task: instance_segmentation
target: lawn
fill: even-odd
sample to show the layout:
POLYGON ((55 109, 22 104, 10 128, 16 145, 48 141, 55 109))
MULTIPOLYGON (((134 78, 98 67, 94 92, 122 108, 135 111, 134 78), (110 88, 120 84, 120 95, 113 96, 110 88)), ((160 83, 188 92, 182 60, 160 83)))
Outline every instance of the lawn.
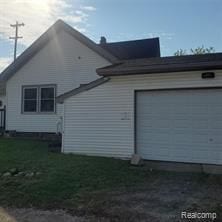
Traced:
POLYGON ((17 168, 21 171, 26 172, 40 172, 41 175, 30 177, 19 176, 17 177, 1 177, 0 184, 0 203, 6 205, 14 205, 20 207, 36 206, 42 208, 61 207, 65 207, 66 205, 76 203, 76 199, 78 199, 79 195, 89 192, 101 190, 112 190, 118 188, 130 186, 141 183, 150 176, 146 172, 130 166, 128 161, 119 160, 111 158, 92 157, 68 154, 61 154, 51 153, 47 151, 47 142, 28 140, 4 139, 0 138, 0 172, 1 174, 13 168, 17 168))
POLYGON ((26 172, 40 172, 40 174, 31 177, 23 176, 18 176, 0 177, 0 206, 5 207, 27 208, 32 207, 42 209, 64 209, 72 214, 80 216, 93 215, 99 218, 103 217, 113 219, 110 221, 147 221, 147 217, 152 221, 179 221, 181 211, 202 212, 222 212, 222 176, 209 175, 205 174, 176 173, 152 171, 144 166, 142 167, 134 167, 129 164, 129 161, 119 160, 111 158, 91 157, 78 155, 49 153, 47 150, 47 143, 39 141, 16 139, 6 139, 0 138, 0 175, 13 168, 17 168, 21 171, 26 172))

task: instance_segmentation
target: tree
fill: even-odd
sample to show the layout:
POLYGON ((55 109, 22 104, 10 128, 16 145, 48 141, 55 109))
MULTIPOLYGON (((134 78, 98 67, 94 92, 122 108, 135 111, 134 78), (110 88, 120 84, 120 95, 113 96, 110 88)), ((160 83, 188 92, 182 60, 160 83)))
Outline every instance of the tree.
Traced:
MULTIPOLYGON (((189 55, 190 54, 195 54, 193 55, 201 54, 214 53, 215 51, 214 47, 205 48, 203 45, 200 47, 198 47, 194 49, 191 48, 190 51, 189 55)), ((180 56, 187 55, 187 54, 186 50, 180 49, 178 50, 174 53, 174 56, 180 56)))
POLYGON ((203 54, 210 53, 214 53, 215 51, 214 47, 204 48, 203 44, 202 47, 198 47, 195 49, 191 49, 191 53, 194 54, 203 54))
POLYGON ((187 50, 180 49, 178 50, 174 53, 174 56, 182 56, 187 54, 186 51, 187 50))

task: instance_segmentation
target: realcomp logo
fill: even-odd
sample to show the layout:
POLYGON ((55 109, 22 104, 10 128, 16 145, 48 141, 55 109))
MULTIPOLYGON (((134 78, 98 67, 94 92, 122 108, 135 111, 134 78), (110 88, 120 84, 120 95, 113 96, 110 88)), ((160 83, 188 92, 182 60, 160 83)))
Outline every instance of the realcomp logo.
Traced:
POLYGON ((217 218, 217 214, 214 212, 181 212, 181 219, 209 219, 213 221, 217 218))

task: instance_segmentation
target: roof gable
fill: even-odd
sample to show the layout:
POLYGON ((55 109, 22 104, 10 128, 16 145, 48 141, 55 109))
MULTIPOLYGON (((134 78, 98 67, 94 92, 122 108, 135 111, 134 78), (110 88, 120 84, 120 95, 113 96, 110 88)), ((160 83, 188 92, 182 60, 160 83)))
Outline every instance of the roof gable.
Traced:
POLYGON ((99 46, 91 40, 70 26, 61 20, 59 20, 53 25, 44 33, 30 46, 12 63, 2 72, 0 76, 0 80, 6 81, 12 76, 24 65, 38 52, 60 31, 63 30, 68 33, 83 44, 94 51, 101 56, 109 61, 109 62, 114 63, 117 61, 117 58, 99 46))

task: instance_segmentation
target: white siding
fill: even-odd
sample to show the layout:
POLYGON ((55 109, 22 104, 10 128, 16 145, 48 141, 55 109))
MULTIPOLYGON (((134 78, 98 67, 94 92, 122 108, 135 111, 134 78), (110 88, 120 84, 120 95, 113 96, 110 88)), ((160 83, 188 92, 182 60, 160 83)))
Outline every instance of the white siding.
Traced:
POLYGON ((160 74, 114 77, 106 83, 90 90, 69 98, 65 100, 64 117, 63 152, 67 153, 71 152, 92 155, 97 155, 119 157, 130 157, 134 152, 134 91, 136 90, 170 88, 202 87, 217 86, 222 86, 222 71, 215 71, 216 75, 216 79, 203 80, 201 77, 201 72, 168 73, 160 74))
POLYGON ((0 101, 2 101, 2 107, 1 105, 0 103, 0 108, 3 108, 5 104, 6 98, 6 96, 4 95, 0 95, 0 101))
POLYGON ((57 84, 57 96, 82 84, 90 82, 98 77, 96 73, 96 68, 105 66, 110 64, 110 63, 93 51, 75 39, 66 32, 62 31, 44 47, 7 82, 6 92, 7 94, 7 129, 26 132, 55 132, 58 119, 62 112, 62 106, 57 104, 57 114, 40 114, 38 115, 34 114, 30 115, 26 114, 21 114, 21 93, 23 85, 55 84, 57 84))

